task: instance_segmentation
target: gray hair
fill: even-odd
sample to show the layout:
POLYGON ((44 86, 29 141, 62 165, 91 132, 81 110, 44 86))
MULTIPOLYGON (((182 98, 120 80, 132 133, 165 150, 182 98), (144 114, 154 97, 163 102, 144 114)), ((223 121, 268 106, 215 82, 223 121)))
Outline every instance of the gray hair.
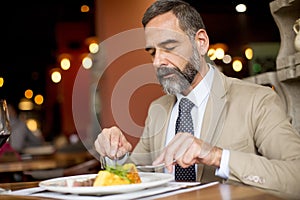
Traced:
POLYGON ((157 0, 148 8, 144 14, 142 21, 143 26, 145 27, 148 23, 150 20, 159 15, 166 13, 170 11, 176 16, 179 21, 179 25, 182 30, 187 33, 187 35, 191 38, 195 36, 196 32, 200 29, 205 29, 205 26, 201 17, 198 11, 188 3, 181 0, 157 0))

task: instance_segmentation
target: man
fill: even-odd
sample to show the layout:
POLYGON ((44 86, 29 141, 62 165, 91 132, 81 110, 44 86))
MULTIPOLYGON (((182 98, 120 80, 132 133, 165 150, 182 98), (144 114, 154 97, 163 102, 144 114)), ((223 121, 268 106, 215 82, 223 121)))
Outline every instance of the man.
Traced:
POLYGON ((8 109, 9 113, 11 130, 11 135, 9 140, 11 145, 14 149, 20 153, 26 148, 29 147, 39 146, 43 145, 44 141, 42 137, 43 136, 37 136, 31 131, 28 128, 24 121, 22 121, 19 117, 17 107, 14 105, 9 103, 8 105, 8 109))
MULTIPOLYGON (((146 49, 152 57, 158 79, 167 94, 153 102, 150 106, 142 137, 130 156, 131 161, 140 164, 155 164, 165 163, 167 171, 176 175, 178 166, 187 169, 196 169, 196 176, 195 180, 203 183, 218 180, 228 183, 241 183, 270 191, 287 198, 300 198, 300 192, 298 185, 300 181, 300 175, 298 171, 300 164, 300 136, 291 125, 277 94, 270 88, 244 82, 237 79, 226 77, 213 66, 206 63, 205 58, 209 45, 209 39, 199 13, 185 2, 178 0, 159 0, 149 7, 145 13, 142 21, 145 29, 146 43, 146 49), (181 126, 177 120, 184 112, 180 105, 181 99, 187 99, 193 103, 191 113, 184 118, 192 118, 182 125, 183 129, 177 128, 181 126)), ((95 147, 101 156, 106 156, 112 159, 120 158, 128 152, 132 151, 132 146, 117 127, 103 129, 95 142, 95 147)), ((190 172, 180 172, 192 176, 190 172)))

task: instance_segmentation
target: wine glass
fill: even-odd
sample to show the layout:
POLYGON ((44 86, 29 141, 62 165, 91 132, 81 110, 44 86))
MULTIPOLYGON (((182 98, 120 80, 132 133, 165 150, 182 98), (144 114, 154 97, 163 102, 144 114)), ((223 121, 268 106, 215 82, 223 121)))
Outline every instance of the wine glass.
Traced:
POLYGON ((2 99, 0 101, 0 148, 5 144, 9 137, 11 133, 9 121, 8 107, 7 106, 6 100, 2 99))

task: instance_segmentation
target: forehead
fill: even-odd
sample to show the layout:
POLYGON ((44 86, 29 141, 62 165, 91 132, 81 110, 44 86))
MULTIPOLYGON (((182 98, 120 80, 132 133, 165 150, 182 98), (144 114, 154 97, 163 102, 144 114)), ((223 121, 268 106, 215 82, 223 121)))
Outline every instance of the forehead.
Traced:
POLYGON ((164 41, 165 40, 179 40, 177 41, 189 39, 188 38, 188 37, 184 31, 180 29, 179 22, 175 15, 171 12, 170 12, 163 14, 156 17, 149 21, 150 22, 146 25, 145 30, 146 44, 149 45, 157 44, 164 41))
POLYGON ((159 15, 150 20, 146 26, 147 27, 152 27, 163 28, 161 27, 172 29, 170 28, 174 29, 178 28, 178 30, 180 30, 179 26, 179 22, 176 16, 170 11, 169 12, 159 15))

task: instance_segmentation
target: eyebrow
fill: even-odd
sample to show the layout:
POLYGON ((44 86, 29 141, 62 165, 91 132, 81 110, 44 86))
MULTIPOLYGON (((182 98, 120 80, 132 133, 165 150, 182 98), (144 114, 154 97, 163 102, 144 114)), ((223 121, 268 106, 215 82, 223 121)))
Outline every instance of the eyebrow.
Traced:
MULTIPOLYGON (((162 42, 157 45, 161 47, 162 46, 164 46, 171 43, 178 43, 178 41, 173 39, 169 39, 167 40, 162 42)), ((148 51, 154 48, 150 46, 151 47, 146 47, 145 50, 148 51)))

